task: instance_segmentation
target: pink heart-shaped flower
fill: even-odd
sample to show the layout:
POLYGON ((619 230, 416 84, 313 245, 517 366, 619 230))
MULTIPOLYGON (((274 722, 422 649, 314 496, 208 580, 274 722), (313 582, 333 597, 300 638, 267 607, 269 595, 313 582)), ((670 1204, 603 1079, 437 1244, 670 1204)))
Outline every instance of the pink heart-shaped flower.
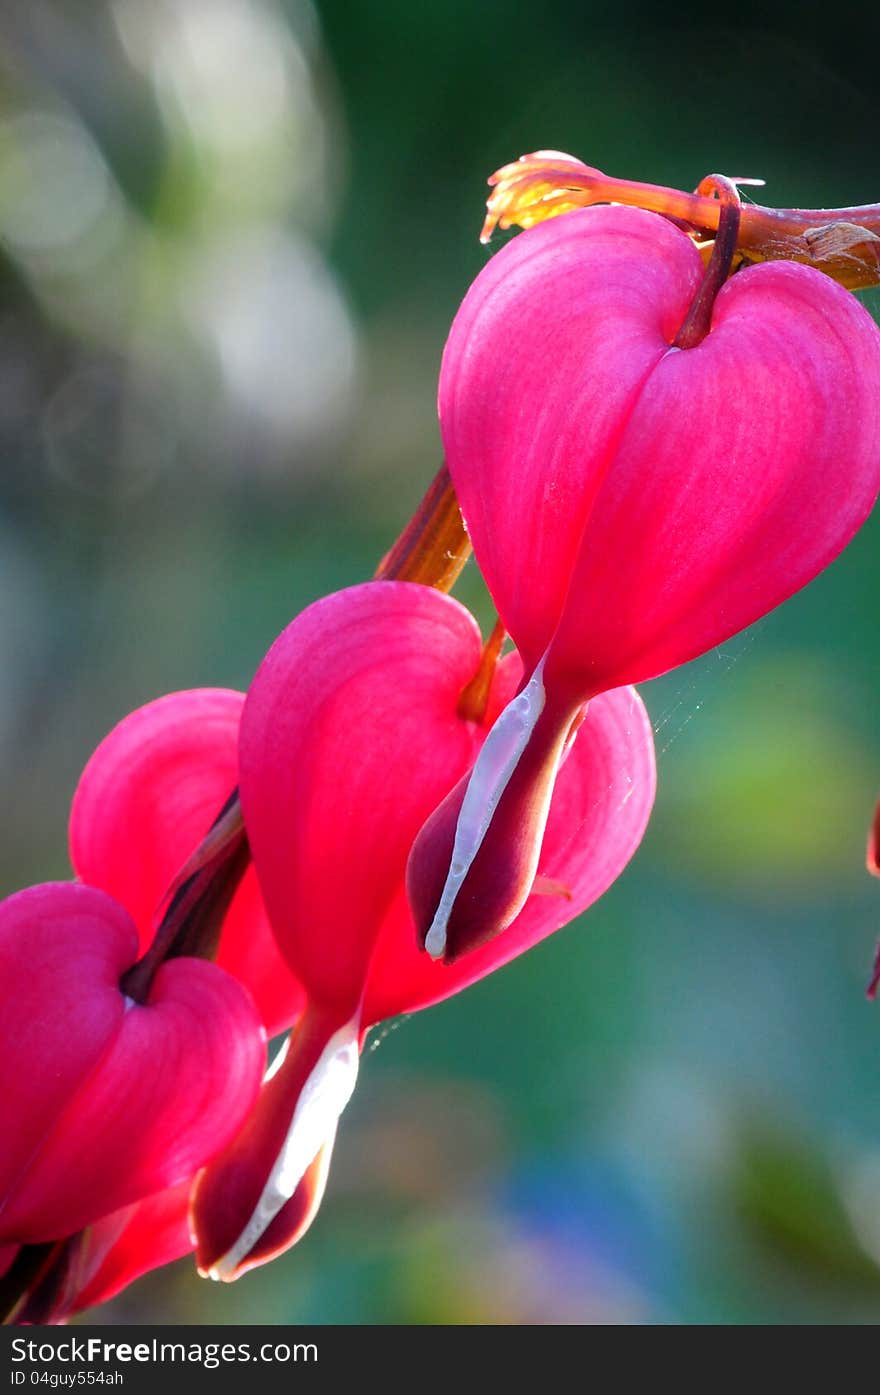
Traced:
POLYGON ((692 349, 672 346, 704 271, 693 241, 666 219, 637 209, 606 206, 567 213, 515 237, 479 273, 456 315, 442 359, 438 407, 446 459, 477 559, 502 619, 532 673, 547 650, 546 685, 582 701, 598 691, 650 678, 724 641, 808 583, 838 554, 868 515, 880 487, 880 329, 851 293, 812 268, 781 261, 748 268, 729 279, 715 301, 710 333, 692 349))
POLYGON ((490 942, 447 963, 432 961, 421 949, 405 890, 406 863, 418 828, 471 767, 495 718, 523 677, 519 657, 510 654, 496 668, 486 711, 476 720, 462 706, 462 695, 480 667, 481 641, 473 618, 456 601, 424 586, 378 581, 320 600, 290 624, 262 663, 249 692, 241 727, 241 799, 252 852, 279 946, 311 1000, 245 1128, 195 1183, 193 1209, 199 1267, 217 1277, 231 1279, 297 1240, 314 1213, 339 1115, 354 1087, 365 1030, 383 1017, 423 1007, 451 995, 529 948, 593 903, 620 873, 641 839, 653 801, 655 772, 651 725, 634 689, 604 695, 592 703, 563 763, 540 856, 534 891, 518 919, 490 942))
POLYGON ((128 913, 103 892, 76 884, 52 883, 25 890, 0 904, 0 977, 5 995, 0 1035, 0 1232, 1 1241, 38 1242, 69 1235, 108 1213, 192 1175, 232 1138, 253 1104, 265 1064, 265 1035, 250 996, 232 977, 213 964, 182 958, 161 965, 143 1006, 125 998, 119 981, 137 957, 139 937, 128 913))

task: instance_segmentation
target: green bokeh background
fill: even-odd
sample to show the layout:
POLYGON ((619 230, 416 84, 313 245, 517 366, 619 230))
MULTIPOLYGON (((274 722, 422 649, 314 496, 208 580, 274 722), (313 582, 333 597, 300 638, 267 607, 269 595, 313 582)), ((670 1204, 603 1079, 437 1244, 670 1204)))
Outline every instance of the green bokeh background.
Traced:
MULTIPOLYGON (((854 6, 742 6, 730 14, 551 0, 307 5, 301 0, 28 0, 0 17, 0 759, 5 797, 0 863, 4 891, 68 873, 64 823, 79 770, 101 736, 128 710, 168 690, 206 684, 244 687, 276 632, 311 599, 369 576, 440 461, 433 394, 445 331, 470 280, 492 252, 477 243, 487 174, 524 151, 559 147, 613 174, 691 188, 709 170, 765 177, 769 203, 820 207, 878 198, 877 23, 854 6)), ((822 578, 746 635, 643 690, 657 733, 660 785, 655 817, 633 866, 587 917, 458 999, 394 1025, 365 1057, 357 1095, 342 1123, 327 1198, 311 1233, 291 1255, 227 1288, 199 1281, 187 1261, 147 1278, 95 1315, 105 1322, 848 1322, 880 1319, 880 1016, 863 996, 880 918, 880 888, 864 874, 864 836, 879 783, 878 517, 822 578)), ((492 613, 472 564, 457 591, 487 625, 492 613)))

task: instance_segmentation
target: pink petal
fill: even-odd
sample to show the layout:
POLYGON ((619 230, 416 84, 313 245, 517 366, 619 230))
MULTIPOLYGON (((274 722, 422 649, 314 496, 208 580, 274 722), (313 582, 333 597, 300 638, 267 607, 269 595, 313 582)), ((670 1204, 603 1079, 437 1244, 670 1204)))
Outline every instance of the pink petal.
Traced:
POLYGON ((560 217, 516 237, 494 256, 474 282, 456 316, 444 351, 439 390, 440 423, 449 467, 481 570, 503 621, 522 654, 527 672, 532 672, 548 645, 563 606, 586 519, 643 383, 667 351, 703 272, 695 246, 668 222, 639 210, 603 208, 560 217))
MULTIPOLYGON (((72 806, 70 826, 71 857, 77 874, 86 882, 107 891, 129 910, 137 925, 143 950, 151 942, 157 912, 173 879, 209 829, 224 802, 238 783, 237 742, 244 695, 230 690, 201 689, 167 695, 133 712, 115 727, 96 750, 81 777, 72 806)), ((305 997, 278 952, 266 918, 253 868, 246 872, 225 920, 218 962, 250 989, 270 1034, 286 1029, 300 1012, 305 997)))
POLYGON ((182 1257, 193 1249, 188 1218, 189 1195, 193 1182, 188 1178, 170 1188, 96 1222, 78 1239, 79 1249, 75 1274, 75 1289, 66 1306, 66 1312, 72 1314, 107 1301, 145 1273, 182 1257))
POLYGON ((344 1020, 357 1010, 378 929, 400 885, 409 848, 420 826, 472 761, 477 739, 475 728, 456 714, 460 693, 478 666, 481 639, 473 618, 455 600, 423 586, 383 582, 351 588, 311 605, 277 640, 252 682, 242 721, 240 749, 241 799, 252 852, 273 928, 285 957, 315 1002, 332 1006, 344 1020))
POLYGON ((127 913, 103 893, 63 882, 28 888, 0 903, 0 976, 4 998, 0 1027, 0 1132, 0 1235, 8 1234, 2 1205, 24 1179, 47 1133, 120 1034, 126 1005, 118 981, 137 956, 137 935, 127 913))
POLYGON ((0 906, 0 931, 5 999, 0 1048, 0 1103, 4 1138, 13 1140, 3 1159, 0 1235, 4 1241, 37 1242, 71 1234, 101 1216, 190 1176, 233 1137, 254 1101, 265 1061, 265 1038, 248 993, 216 965, 189 959, 170 960, 158 970, 146 1005, 127 1004, 119 988, 119 977, 136 956, 136 935, 127 913, 102 892, 73 884, 54 884, 19 894, 0 906))
POLYGON ((364 1024, 433 1004, 469 985, 528 949, 585 910, 613 883, 638 847, 649 818, 655 792, 655 762, 651 724, 636 690, 628 688, 605 693, 593 700, 557 779, 539 862, 539 875, 566 886, 572 896, 532 895, 515 921, 486 945, 467 953, 451 965, 433 961, 418 948, 415 926, 402 888, 384 923, 371 966, 363 1018, 364 1024))
POLYGON ((741 630, 813 579, 843 548, 870 512, 880 484, 880 333, 859 302, 836 282, 809 267, 779 262, 744 270, 726 284, 716 300, 711 334, 693 350, 669 353, 652 373, 632 413, 585 530, 568 602, 547 669, 563 671, 587 685, 644 680, 696 656, 741 630))

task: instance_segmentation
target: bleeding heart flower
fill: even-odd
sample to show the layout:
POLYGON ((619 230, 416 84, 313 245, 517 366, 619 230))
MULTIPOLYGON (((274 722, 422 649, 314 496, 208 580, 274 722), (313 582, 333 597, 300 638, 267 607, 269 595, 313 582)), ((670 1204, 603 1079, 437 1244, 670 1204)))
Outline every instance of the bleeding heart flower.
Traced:
POLYGON ((216 1277, 232 1278, 287 1246, 304 1229, 302 1197, 286 1200, 309 1165, 316 1168, 314 1191, 318 1195, 339 1115, 354 1088, 360 1051, 368 1026, 390 1015, 427 1006, 461 989, 530 947, 591 904, 619 874, 641 840, 653 800, 655 775, 651 726, 633 689, 603 695, 592 704, 562 767, 540 860, 538 891, 506 934, 451 965, 434 963, 420 951, 404 885, 408 852, 419 827, 472 765, 494 717, 516 690, 523 671, 516 655, 497 667, 485 717, 478 722, 461 713, 462 694, 480 667, 481 643, 477 625, 461 604, 427 587, 383 581, 352 588, 319 601, 298 617, 278 639, 257 673, 245 704, 240 737, 240 793, 252 855, 278 946, 308 995, 309 1006, 245 1130, 197 1181, 192 1206, 200 1268, 216 1277))
MULTIPOLYGON (((157 915, 170 886, 206 833, 238 780, 238 733, 244 695, 230 690, 201 689, 172 694, 145 705, 122 720, 100 744, 82 774, 73 800, 70 823, 70 852, 75 871, 84 882, 107 891, 130 912, 138 929, 142 953, 152 941, 157 915)), ((287 1029, 302 1011, 304 995, 277 948, 267 920, 254 870, 247 868, 224 920, 217 962, 249 988, 270 1036, 287 1029)))
POLYGON ((849 292, 811 268, 783 262, 752 267, 732 277, 716 296, 709 332, 692 348, 674 346, 704 273, 694 242, 667 220, 637 209, 595 208, 566 214, 524 233, 502 249, 476 278, 456 317, 443 355, 438 408, 447 461, 478 563, 531 680, 500 722, 473 777, 416 844, 412 877, 417 918, 432 954, 459 953, 513 921, 529 891, 555 774, 572 723, 583 703, 604 690, 654 677, 722 642, 804 586, 840 552, 870 512, 880 484, 880 330, 849 292), (466 883, 482 915, 476 924, 460 894, 466 883))
POLYGON ((880 330, 853 295, 811 268, 787 263, 755 266, 731 278, 716 298, 709 335, 691 350, 671 347, 704 272, 693 241, 664 218, 635 209, 597 208, 567 214, 522 234, 499 252, 476 279, 455 318, 443 357, 438 406, 447 461, 481 571, 530 674, 547 653, 546 678, 584 700, 599 691, 652 677, 726 640, 807 583, 844 548, 870 511, 880 486, 880 330))
POLYGON ((127 999, 119 982, 138 957, 138 935, 127 911, 103 892, 77 884, 55 883, 30 888, 0 903, 0 974, 5 992, 0 1033, 0 1123, 4 1146, 0 1160, 0 1242, 33 1243, 67 1236, 112 1211, 188 1178, 234 1136, 253 1104, 265 1063, 265 1035, 250 997, 237 981, 215 965, 183 957, 160 966, 143 1005, 127 999))

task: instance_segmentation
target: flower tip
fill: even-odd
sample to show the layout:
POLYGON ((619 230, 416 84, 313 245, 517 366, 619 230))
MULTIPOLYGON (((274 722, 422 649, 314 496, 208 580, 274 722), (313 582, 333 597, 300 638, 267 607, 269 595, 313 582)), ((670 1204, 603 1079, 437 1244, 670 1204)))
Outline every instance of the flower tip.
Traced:
POLYGON ((880 800, 876 804, 868 836, 866 854, 866 867, 868 872, 875 876, 880 876, 880 800))
POLYGON ((435 962, 445 958, 448 947, 448 924, 454 898, 449 885, 449 876, 456 825, 467 779, 465 776, 423 825, 410 852, 406 870, 406 893, 417 931, 419 945, 435 962))
POLYGON ((335 1130, 305 1171, 292 1196, 252 1244, 244 1233, 239 1241, 219 1257, 211 1259, 203 1245, 196 1253, 197 1270, 200 1276, 216 1282, 233 1283, 252 1269, 267 1263, 297 1243, 309 1229, 318 1212, 326 1185, 335 1137, 335 1130))
POLYGON ((432 959, 439 960, 444 958, 447 945, 447 924, 445 920, 441 925, 436 916, 425 938, 424 948, 432 959))

